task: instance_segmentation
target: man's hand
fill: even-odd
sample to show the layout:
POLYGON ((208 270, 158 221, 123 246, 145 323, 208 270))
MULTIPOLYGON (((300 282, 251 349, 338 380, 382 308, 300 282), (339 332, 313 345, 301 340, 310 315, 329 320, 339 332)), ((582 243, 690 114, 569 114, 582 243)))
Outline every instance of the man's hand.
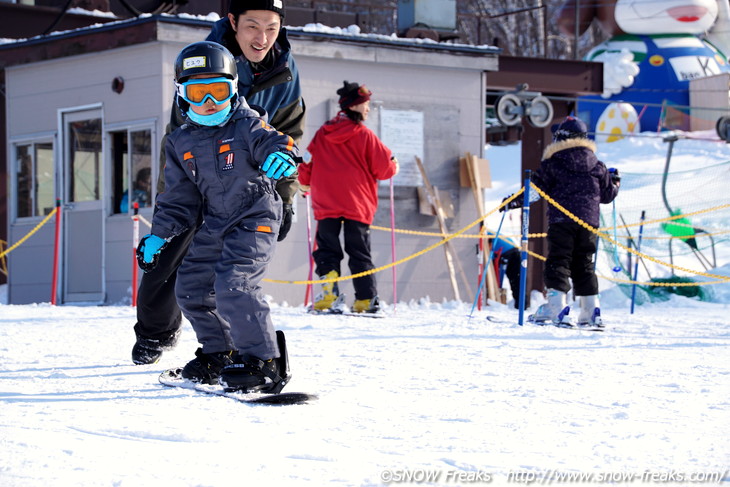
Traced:
POLYGON ((279 233, 277 239, 279 242, 284 240, 289 232, 291 228, 294 211, 292 205, 284 204, 283 209, 282 221, 280 226, 279 233))

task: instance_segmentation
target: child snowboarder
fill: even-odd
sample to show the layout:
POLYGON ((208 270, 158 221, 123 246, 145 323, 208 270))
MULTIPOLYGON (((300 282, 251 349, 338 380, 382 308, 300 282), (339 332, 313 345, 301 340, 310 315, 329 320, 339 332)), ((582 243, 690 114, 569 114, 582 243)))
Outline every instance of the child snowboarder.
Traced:
MULTIPOLYGON (((579 119, 569 116, 562 122, 553 126, 553 142, 545 148, 540 166, 533 174, 531 181, 559 204, 582 221, 595 228, 599 226, 599 205, 612 202, 618 194, 620 179, 616 170, 609 171, 603 162, 597 159, 595 142, 587 138, 587 125, 579 119)), ((597 235, 580 225, 554 206, 549 204, 547 241, 548 253, 544 268, 544 282, 547 289, 547 302, 539 307, 534 315, 528 316, 528 321, 570 324, 567 294, 571 290, 570 280, 572 279, 574 294, 579 298, 580 310, 577 322, 579 326, 602 326, 598 293, 598 282, 594 270, 593 257, 597 249, 597 235)), ((501 210, 523 207, 523 198, 521 195, 501 210)))
POLYGON ((269 308, 262 295, 259 284, 273 255, 282 214, 282 201, 275 189, 276 179, 293 175, 296 171, 298 152, 292 138, 267 125, 265 112, 253 110, 237 92, 237 72, 234 58, 228 50, 216 43, 204 41, 191 44, 182 50, 175 62, 176 100, 187 121, 169 136, 166 143, 165 192, 158 195, 151 232, 140 240, 137 252, 142 270, 152 269, 169 241, 203 221, 178 272, 176 290, 178 304, 193 327, 202 346, 181 372, 182 377, 197 382, 212 384, 219 382, 229 390, 279 392, 287 380, 285 344, 282 333, 274 331, 269 308))

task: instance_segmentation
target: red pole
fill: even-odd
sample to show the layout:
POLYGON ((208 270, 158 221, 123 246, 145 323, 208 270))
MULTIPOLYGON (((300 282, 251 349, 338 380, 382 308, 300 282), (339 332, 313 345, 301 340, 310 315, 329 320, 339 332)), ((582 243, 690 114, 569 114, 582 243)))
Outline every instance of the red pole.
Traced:
MULTIPOLYGON (((478 283, 481 283, 482 279, 482 275, 486 270, 484 264, 484 239, 480 238, 477 245, 478 273, 478 283)), ((482 288, 483 287, 479 286, 477 298, 477 309, 480 310, 482 309, 482 288)), ((483 221, 480 228, 479 236, 484 238, 485 234, 484 230, 485 228, 483 221)))
MULTIPOLYGON (((390 180, 390 208, 391 230, 391 246, 392 262, 396 263, 396 250, 395 227, 394 197, 394 186, 393 177, 390 180)), ((393 309, 395 314, 397 302, 397 275, 395 264, 392 268, 393 292, 393 309)))
POLYGON ((134 210, 133 219, 133 246, 132 250, 133 256, 132 279, 132 302, 131 304, 134 308, 137 304, 137 294, 138 290, 137 286, 138 280, 138 267, 136 257, 136 249, 139 239, 139 218, 138 214, 139 210, 139 203, 135 202, 133 206, 134 210))
POLYGON ((54 246, 54 258, 52 275, 51 305, 57 305, 57 294, 58 272, 59 263, 60 243, 61 213, 61 200, 57 198, 56 205, 55 231, 54 246))
MULTIPOLYGON (((313 276, 313 268, 314 264, 312 254, 313 249, 311 231, 311 196, 310 192, 306 192, 302 195, 305 197, 307 213, 307 232, 308 254, 309 267, 308 280, 311 281, 313 276)), ((312 289, 312 284, 308 283, 306 286, 304 302, 305 307, 309 304, 309 300, 312 289)))

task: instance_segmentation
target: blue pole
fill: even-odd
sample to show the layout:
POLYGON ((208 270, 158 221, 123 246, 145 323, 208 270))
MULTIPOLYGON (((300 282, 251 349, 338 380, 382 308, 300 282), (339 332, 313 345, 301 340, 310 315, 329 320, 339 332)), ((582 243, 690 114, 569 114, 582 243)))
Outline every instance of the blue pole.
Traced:
POLYGON ((524 323, 525 293, 526 293, 527 273, 528 245, 529 218, 530 196, 530 185, 531 171, 526 169, 525 174, 523 201, 522 224, 521 255, 520 284, 519 307, 519 313, 518 322, 521 327, 524 323))
MULTIPOLYGON (((471 318, 482 290, 485 283, 486 277, 488 271, 488 267, 491 263, 493 257, 494 251, 494 247, 492 244, 489 255, 483 270, 481 280, 475 296, 474 300, 469 317, 471 318)), ((494 242, 499 237, 501 230, 507 211, 505 210, 502 214, 501 220, 494 238, 494 242)))
MULTIPOLYGON (((634 270, 632 288, 631 305, 630 314, 634 314, 634 309, 636 292, 638 273, 639 256, 637 256, 635 265, 634 270)), ((637 252, 640 252, 642 239, 643 229, 643 225, 645 218, 645 212, 646 211, 642 210, 640 221, 640 225, 637 246, 637 252)))

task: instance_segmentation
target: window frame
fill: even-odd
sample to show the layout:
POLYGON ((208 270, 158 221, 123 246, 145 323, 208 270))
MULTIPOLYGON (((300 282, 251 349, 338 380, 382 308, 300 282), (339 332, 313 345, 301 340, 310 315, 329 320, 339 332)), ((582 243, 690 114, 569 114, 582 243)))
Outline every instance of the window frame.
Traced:
POLYGON ((44 132, 10 139, 8 147, 9 156, 10 184, 9 219, 11 223, 39 220, 46 217, 48 213, 40 214, 36 212, 37 207, 38 169, 37 146, 44 145, 51 145, 51 162, 50 169, 52 178, 51 185, 53 193, 53 203, 49 212, 55 207, 55 201, 58 197, 57 153, 58 149, 56 132, 44 132), (18 199, 20 195, 20 189, 18 179, 20 173, 19 168, 18 149, 25 146, 30 147, 31 167, 31 188, 30 195, 32 215, 26 216, 19 216, 20 203, 18 199))
MULTIPOLYGON (((131 191, 134 181, 133 168, 129 160, 129 156, 132 151, 131 142, 133 133, 148 131, 150 136, 151 202, 155 202, 159 167, 159 142, 157 138, 157 119, 147 119, 130 122, 111 124, 105 126, 104 136, 106 141, 107 151, 107 166, 109 175, 106 185, 107 195, 105 199, 108 208, 107 215, 112 216, 128 216, 133 214, 133 207, 129 207, 127 213, 119 211, 119 202, 123 196, 124 192, 117 195, 115 189, 117 174, 117 167, 118 162, 115 158, 115 134, 125 133, 127 142, 125 149, 122 153, 126 158, 126 169, 125 182, 128 199, 131 199, 131 191)), ((148 207, 140 208, 140 212, 147 212, 151 213, 153 205, 151 203, 148 207)))

